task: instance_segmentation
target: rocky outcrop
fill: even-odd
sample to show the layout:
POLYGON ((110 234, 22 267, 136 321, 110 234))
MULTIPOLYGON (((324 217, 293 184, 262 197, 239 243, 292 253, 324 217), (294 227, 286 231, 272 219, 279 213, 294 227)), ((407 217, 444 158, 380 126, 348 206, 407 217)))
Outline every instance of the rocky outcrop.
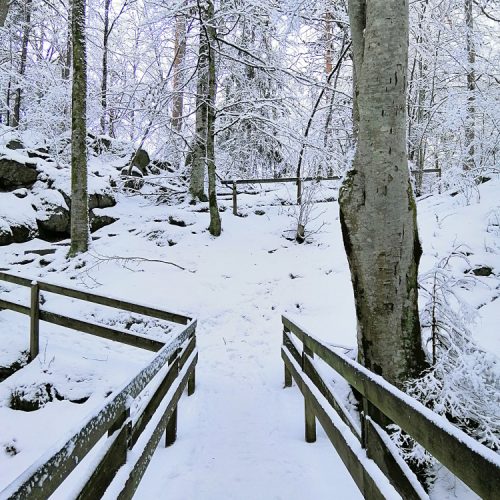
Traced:
POLYGON ((37 164, 29 161, 23 162, 18 161, 12 158, 0 157, 0 190, 9 191, 21 187, 31 187, 36 182, 38 175, 37 164))
POLYGON ((13 243, 20 243, 34 238, 38 233, 35 212, 30 204, 27 200, 18 198, 13 193, 0 193, 0 245, 7 245, 13 243))
POLYGON ((57 190, 46 190, 35 197, 34 204, 36 212, 36 218, 40 236, 52 240, 60 237, 64 237, 70 233, 70 212, 63 196, 57 190))
POLYGON ((103 212, 99 209, 95 209, 90 211, 90 224, 91 232, 94 232, 101 228, 116 222, 118 218, 109 215, 103 212))

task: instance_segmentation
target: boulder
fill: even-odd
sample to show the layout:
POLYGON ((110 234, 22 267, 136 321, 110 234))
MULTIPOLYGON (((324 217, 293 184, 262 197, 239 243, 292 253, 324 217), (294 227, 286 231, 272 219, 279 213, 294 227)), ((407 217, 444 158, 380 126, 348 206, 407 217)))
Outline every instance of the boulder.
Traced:
POLYGON ((13 235, 9 225, 5 223, 6 222, 0 220, 0 246, 10 245, 13 241, 13 235))
POLYGON ((68 235, 70 231, 70 212, 65 200, 59 191, 53 190, 45 190, 38 195, 34 201, 34 205, 36 212, 36 219, 40 235, 43 239, 47 238, 50 240, 68 235))
POLYGON ((26 188, 21 188, 12 192, 12 194, 18 198, 22 199, 27 197, 29 192, 28 191, 26 188))
POLYGON ((99 209, 95 209, 90 211, 90 224, 91 232, 94 232, 101 228, 116 222, 118 218, 109 215, 105 213, 102 213, 99 209))
POLYGON ((22 162, 6 157, 2 157, 0 160, 0 189, 9 191, 21 187, 31 187, 37 179, 38 174, 36 163, 26 162, 22 162))
POLYGON ((129 167, 124 167, 121 172, 122 179, 124 180, 123 187, 124 189, 139 190, 143 187, 144 183, 143 176, 141 172, 137 167, 133 167, 129 174, 129 167))
POLYGON ((11 193, 0 193, 0 245, 7 245, 11 243, 21 243, 30 240, 36 236, 38 231, 35 217, 35 213, 28 199, 19 199, 11 193))
POLYGON ((99 209, 111 207, 116 205, 116 200, 112 192, 108 191, 109 192, 95 192, 89 194, 89 210, 96 208, 101 208, 99 209))
POLYGON ((22 142, 18 139, 11 139, 6 145, 7 148, 13 150, 20 150, 25 149, 25 147, 22 142))
POLYGON ((150 159, 149 155, 146 150, 142 149, 138 149, 135 154, 132 160, 132 165, 136 167, 140 170, 143 175, 147 175, 147 168, 150 163, 150 159))

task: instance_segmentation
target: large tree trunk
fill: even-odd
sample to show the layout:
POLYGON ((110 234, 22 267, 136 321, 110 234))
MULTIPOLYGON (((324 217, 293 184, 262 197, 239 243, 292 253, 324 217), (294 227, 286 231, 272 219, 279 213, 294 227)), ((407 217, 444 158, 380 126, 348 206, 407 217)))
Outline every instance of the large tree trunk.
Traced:
POLYGON ((347 175, 340 192, 340 213, 344 243, 350 267, 355 297, 358 331, 358 358, 365 366, 400 388, 408 379, 419 375, 425 364, 425 357, 422 346, 417 301, 417 273, 421 249, 418 237, 416 219, 416 207, 409 178, 406 144, 406 80, 408 49, 408 2, 399 0, 349 0, 349 6, 352 34, 356 81, 357 107, 359 114, 357 147, 352 169, 347 175))
POLYGON ((71 198, 71 241, 70 256, 87 251, 89 242, 89 229, 87 183, 86 116, 87 73, 85 30, 85 0, 72 0, 72 28, 73 62, 72 109, 72 119, 71 198))
POLYGON ((31 28, 31 18, 32 0, 26 0, 24 8, 25 12, 25 17, 22 35, 21 52, 21 58, 19 72, 19 80, 15 95, 15 101, 12 119, 12 125, 15 127, 19 126, 22 100, 22 81, 25 74, 27 61, 28 47, 31 28))
POLYGON ((467 67, 467 110, 465 129, 465 137, 466 155, 463 168, 470 171, 475 165, 475 147, 474 143, 475 139, 475 91, 476 87, 475 64, 476 55, 474 39, 474 30, 473 17, 473 0, 465 0, 466 45, 468 66, 467 67))

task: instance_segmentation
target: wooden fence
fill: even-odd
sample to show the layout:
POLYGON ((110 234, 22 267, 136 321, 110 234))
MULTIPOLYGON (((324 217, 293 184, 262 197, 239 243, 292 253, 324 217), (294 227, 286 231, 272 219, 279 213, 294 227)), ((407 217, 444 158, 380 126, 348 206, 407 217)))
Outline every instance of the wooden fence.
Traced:
POLYGON ((173 444, 176 438, 178 402, 186 386, 190 396, 195 391, 195 369, 198 358, 195 333, 196 321, 184 316, 149 307, 47 283, 35 282, 11 274, 0 273, 0 280, 31 287, 31 306, 26 306, 0 297, 0 307, 31 316, 30 350, 32 358, 38 353, 38 322, 44 321, 123 343, 157 352, 152 361, 128 382, 110 395, 99 409, 82 421, 77 432, 63 439, 54 447, 46 453, 0 493, 0 498, 19 499, 48 498, 62 483, 107 432, 108 437, 99 452, 99 458, 92 468, 92 473, 81 483, 78 499, 99 499, 112 482, 119 469, 124 466, 126 477, 117 487, 117 498, 128 499, 132 497, 140 482, 164 431, 166 447, 173 444), (181 331, 172 336, 167 343, 151 339, 144 336, 47 311, 40 307, 39 290, 46 291, 175 322, 184 325, 181 331), (130 409, 140 394, 139 409, 135 415, 130 415, 130 409), (147 386, 151 387, 150 393, 142 393, 147 386))
POLYGON ((300 178, 296 177, 278 178, 264 178, 250 179, 228 180, 223 180, 220 182, 224 185, 233 187, 232 188, 233 215, 238 215, 237 202, 237 185, 256 184, 285 183, 295 183, 297 186, 297 203, 300 203, 300 199, 302 190, 302 182, 330 180, 340 180, 341 176, 331 176, 329 177, 304 177, 300 178))
POLYGON ((443 465, 485 500, 497 499, 500 491, 500 456, 450 424, 446 419, 438 415, 356 362, 336 352, 326 344, 310 335, 302 328, 283 316, 283 344, 281 352, 285 367, 285 387, 290 387, 294 379, 305 399, 305 438, 308 443, 316 440, 316 419, 320 423, 365 498, 372 499, 381 499, 386 497, 380 481, 380 472, 387 478, 394 489, 405 499, 417 499, 428 498, 427 494, 398 453, 384 429, 375 423, 367 414, 368 405, 373 405, 388 419, 400 427, 419 443, 443 465), (315 355, 347 381, 363 398, 363 410, 361 426, 354 420, 334 394, 328 382, 320 374, 315 355))
MULTIPOLYGON (((261 178, 247 179, 221 180, 221 184, 225 186, 231 186, 232 192, 232 203, 233 215, 238 215, 237 194, 238 196, 237 187, 238 185, 259 184, 288 183, 295 183, 297 186, 297 204, 300 204, 302 195, 302 183, 304 182, 332 180, 341 180, 342 176, 330 176, 324 177, 318 176, 316 177, 297 177, 275 178, 261 178)), ((441 169, 437 168, 438 169, 423 169, 420 173, 424 174, 429 173, 436 173, 441 179, 441 169)), ((417 174, 418 171, 412 169, 412 174, 417 174)))

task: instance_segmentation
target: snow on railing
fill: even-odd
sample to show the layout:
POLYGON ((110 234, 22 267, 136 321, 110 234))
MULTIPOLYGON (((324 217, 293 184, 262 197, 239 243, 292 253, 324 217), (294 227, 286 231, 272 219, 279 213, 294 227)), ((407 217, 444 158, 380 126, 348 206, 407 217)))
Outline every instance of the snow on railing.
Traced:
POLYGON ((91 499, 100 498, 110 485, 119 470, 126 470, 126 477, 117 494, 117 498, 131 498, 139 485, 163 432, 165 432, 165 446, 175 443, 177 431, 177 404, 186 386, 190 396, 195 392, 195 369, 198 358, 196 343, 196 321, 184 316, 153 308, 47 283, 35 282, 10 274, 0 273, 0 280, 31 287, 31 307, 0 298, 0 307, 31 316, 31 348, 32 360, 38 353, 38 321, 44 321, 112 340, 157 352, 152 361, 129 381, 111 394, 100 408, 90 414, 0 493, 0 498, 21 499, 48 498, 81 462, 85 456, 99 444, 98 460, 91 469, 90 475, 83 480, 76 496, 80 499, 91 499), (40 308, 39 290, 50 292, 180 323, 186 326, 166 343, 116 328, 57 314, 40 308), (131 417, 130 410, 138 396, 142 396, 136 414, 131 417), (127 464, 127 457, 132 457, 131 462, 127 464), (108 437, 102 442, 102 438, 107 433, 108 437))
POLYGON ((312 443, 316 438, 316 419, 320 422, 362 493, 369 498, 383 498, 388 494, 381 491, 379 476, 366 466, 366 456, 375 462, 377 470, 384 475, 403 498, 419 499, 428 497, 420 483, 389 441, 387 433, 369 417, 369 406, 373 406, 387 419, 402 428, 457 477, 484 499, 497 499, 500 488, 500 456, 472 438, 446 420, 355 361, 334 351, 331 347, 308 333, 305 329, 283 316, 283 335, 282 358, 285 364, 285 387, 290 387, 294 379, 305 398, 305 440, 312 443), (357 427, 343 405, 335 396, 328 383, 319 373, 314 355, 316 355, 348 382, 362 396, 363 404, 362 433, 357 427), (302 353, 300 353, 292 334, 302 343, 302 353), (360 449, 356 449, 352 442, 362 445, 360 449))

